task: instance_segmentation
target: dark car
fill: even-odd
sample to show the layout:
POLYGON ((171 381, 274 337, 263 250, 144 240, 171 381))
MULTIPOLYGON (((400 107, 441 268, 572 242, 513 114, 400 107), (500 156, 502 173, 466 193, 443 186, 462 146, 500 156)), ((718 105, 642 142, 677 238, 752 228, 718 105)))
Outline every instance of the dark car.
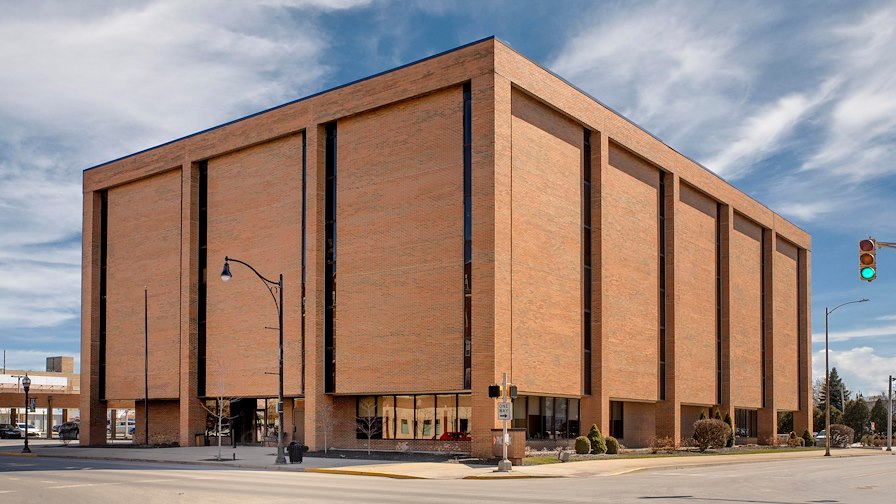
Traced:
POLYGON ((467 433, 463 432, 445 432, 437 439, 441 440, 458 441, 470 441, 471 437, 467 433))
POLYGON ((23 438, 23 432, 15 426, 10 424, 0 424, 0 438, 7 439, 19 439, 23 438))
POLYGON ((66 422, 60 425, 58 432, 60 439, 64 441, 76 440, 79 439, 79 422, 69 421, 71 422, 66 422))

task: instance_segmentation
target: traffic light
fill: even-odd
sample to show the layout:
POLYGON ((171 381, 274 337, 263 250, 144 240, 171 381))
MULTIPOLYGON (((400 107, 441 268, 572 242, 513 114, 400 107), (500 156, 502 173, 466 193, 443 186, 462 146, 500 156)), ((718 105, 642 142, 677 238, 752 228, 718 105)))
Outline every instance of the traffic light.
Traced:
POLYGON ((860 276, 861 279, 869 282, 876 278, 876 258, 877 242, 872 238, 859 241, 859 254, 860 276))
POLYGON ((502 396, 502 394, 501 385, 489 385, 488 388, 488 396, 491 398, 498 398, 502 396))

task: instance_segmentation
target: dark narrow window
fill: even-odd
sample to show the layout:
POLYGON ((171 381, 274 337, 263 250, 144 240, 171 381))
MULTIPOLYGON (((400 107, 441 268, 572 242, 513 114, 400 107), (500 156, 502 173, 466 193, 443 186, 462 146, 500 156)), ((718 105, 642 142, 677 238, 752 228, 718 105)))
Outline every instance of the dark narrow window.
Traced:
POLYGON ((659 368, 659 400, 666 400, 666 263, 665 196, 665 173, 660 171, 659 178, 658 203, 658 212, 659 256, 658 260, 659 264, 659 368))
POLYGON ((468 81, 463 87, 463 151, 464 169, 463 173, 464 195, 464 341, 463 345, 464 367, 463 385, 464 389, 471 389, 471 369, 472 359, 471 355, 472 337, 471 315, 472 309, 471 297, 472 283, 472 195, 471 110, 471 86, 468 81))
POLYGON ((610 401, 610 435, 618 439, 624 438, 624 403, 620 401, 610 401))
POLYGON ((591 179, 591 131, 585 128, 583 147, 583 231, 582 235, 583 245, 583 343, 584 350, 583 361, 584 372, 583 377, 584 384, 583 391, 584 395, 590 395, 592 391, 592 330, 591 326, 592 312, 591 300, 592 296, 592 259, 591 255, 592 225, 592 217, 591 202, 592 198, 591 179))
POLYGON ((722 238, 721 215, 722 208, 721 204, 717 203, 716 214, 716 374, 717 404, 721 405, 723 401, 722 392, 722 271, 721 267, 722 255, 722 238))
POLYGON ((766 407, 767 402, 766 397, 767 386, 766 379, 767 370, 766 361, 766 334, 767 330, 766 309, 767 290, 766 279, 767 258, 766 243, 766 235, 765 230, 762 230, 760 236, 761 260, 760 271, 761 307, 760 311, 761 327, 761 382, 762 408, 766 407))
POLYGON ((302 200, 301 221, 301 315, 300 325, 301 345, 300 351, 301 353, 300 359, 302 368, 300 387, 301 394, 305 394, 305 331, 306 297, 306 219, 307 215, 306 192, 307 173, 306 158, 306 135, 303 131, 302 138, 302 179, 301 196, 302 200))
POLYGON ((199 199, 198 210, 198 249, 197 328, 197 394, 201 397, 206 396, 206 359, 207 337, 206 327, 207 317, 207 306, 206 302, 207 294, 207 230, 208 218, 207 214, 208 198, 208 165, 207 161, 198 162, 199 179, 198 195, 199 199))
POLYGON ((325 125, 326 137, 326 153, 325 162, 326 178, 325 201, 325 235, 324 302, 325 306, 324 327, 325 360, 324 365, 325 385, 324 389, 326 393, 335 393, 336 368, 334 320, 334 312, 336 297, 336 217, 337 129, 335 121, 325 125))
POLYGON ((99 289, 99 325, 98 372, 99 376, 98 393, 100 399, 105 401, 106 355, 106 310, 107 268, 107 244, 108 222, 108 192, 104 190, 100 192, 100 226, 99 289))
POLYGON ((798 395, 798 408, 803 408, 803 388, 802 384, 806 383, 806 380, 803 369, 803 353, 802 326, 802 305, 801 301, 800 262, 800 257, 799 250, 797 247, 796 266, 796 299, 797 311, 796 315, 797 341, 797 365, 798 381, 797 385, 798 395))

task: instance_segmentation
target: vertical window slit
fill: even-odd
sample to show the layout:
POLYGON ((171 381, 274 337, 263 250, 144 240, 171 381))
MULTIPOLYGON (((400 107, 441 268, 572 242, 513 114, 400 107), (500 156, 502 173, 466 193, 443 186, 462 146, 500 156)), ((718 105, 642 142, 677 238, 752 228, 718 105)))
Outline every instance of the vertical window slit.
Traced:
POLYGON ((324 389, 326 393, 335 393, 336 369, 334 315, 336 296, 336 217, 337 127, 335 121, 325 125, 326 139, 326 151, 325 168, 326 174, 325 203, 325 242, 324 317, 324 338, 325 352, 324 373, 325 383, 324 389))
POLYGON ((463 87, 463 155, 464 165, 463 169, 464 207, 464 323, 463 354, 464 364, 463 389, 471 389, 471 377, 472 357, 471 353, 472 341, 472 328, 471 324, 472 306, 471 300, 472 286, 472 158, 471 144, 472 140, 471 113, 471 85, 468 81, 463 87))
POLYGON ((592 215, 591 202, 592 198, 591 179, 592 164, 591 159, 591 132, 587 127, 584 131, 583 146, 583 205, 582 213, 583 227, 582 235, 583 245, 583 272, 582 276, 583 304, 583 348, 584 352, 583 359, 583 393, 589 396, 592 392, 592 308, 591 304, 592 296, 592 215))

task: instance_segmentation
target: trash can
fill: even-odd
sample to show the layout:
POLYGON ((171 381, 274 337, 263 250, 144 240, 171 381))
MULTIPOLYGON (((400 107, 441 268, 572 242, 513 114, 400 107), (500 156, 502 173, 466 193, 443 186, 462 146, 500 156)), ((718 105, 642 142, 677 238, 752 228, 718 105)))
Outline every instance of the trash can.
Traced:
POLYGON ((303 445, 294 440, 295 441, 290 442, 287 448, 290 463, 302 463, 303 459, 303 455, 304 447, 303 445))

